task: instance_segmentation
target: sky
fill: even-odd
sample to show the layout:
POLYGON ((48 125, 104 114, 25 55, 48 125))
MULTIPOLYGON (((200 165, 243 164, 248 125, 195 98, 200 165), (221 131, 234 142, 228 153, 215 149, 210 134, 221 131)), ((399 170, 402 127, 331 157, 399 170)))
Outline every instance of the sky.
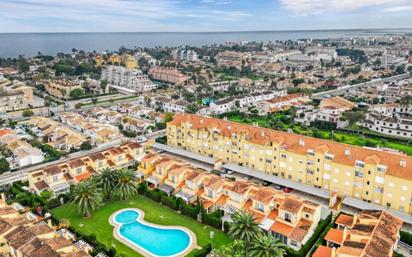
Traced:
POLYGON ((187 32, 222 31, 287 30, 345 29, 380 28, 412 28, 412 0, 0 0, 0 33, 9 32, 187 32))

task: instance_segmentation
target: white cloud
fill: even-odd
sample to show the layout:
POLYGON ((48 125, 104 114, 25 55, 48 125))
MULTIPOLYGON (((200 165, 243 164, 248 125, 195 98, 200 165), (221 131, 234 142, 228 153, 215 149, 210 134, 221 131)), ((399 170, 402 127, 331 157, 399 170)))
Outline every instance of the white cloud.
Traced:
POLYGON ((291 11, 296 15, 307 15, 323 13, 328 12, 339 12, 352 11, 368 7, 381 7, 379 6, 388 7, 393 7, 411 0, 279 0, 282 6, 291 11))
POLYGON ((412 10, 412 5, 407 5, 403 6, 398 6, 385 8, 383 11, 386 12, 403 12, 412 10))
POLYGON ((8 22, 10 26, 0 28, 0 32, 9 31, 13 29, 17 31, 30 30, 37 26, 37 31, 114 31, 152 31, 195 30, 196 21, 198 22, 208 20, 217 22, 221 21, 238 20, 250 15, 244 11, 228 10, 222 7, 207 8, 206 6, 188 6, 186 2, 179 0, 63 0, 59 1, 53 0, 0 0, 0 22, 8 22), (187 20, 187 28, 183 28, 173 21, 183 19, 187 20), (65 23, 65 26, 56 26, 65 23))

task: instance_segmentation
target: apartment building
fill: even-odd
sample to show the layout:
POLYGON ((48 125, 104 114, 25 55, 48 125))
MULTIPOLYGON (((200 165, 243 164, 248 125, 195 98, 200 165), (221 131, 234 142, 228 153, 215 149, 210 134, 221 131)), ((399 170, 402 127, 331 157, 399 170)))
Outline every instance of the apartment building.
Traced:
POLYGON ((312 257, 390 257, 394 255, 394 250, 396 250, 400 235, 399 234, 402 225, 402 221, 385 211, 371 210, 364 210, 358 215, 352 216, 345 214, 340 214, 335 221, 336 228, 331 228, 325 236, 326 246, 319 246, 312 257))
POLYGON ((287 91, 281 90, 279 91, 266 91, 256 92, 249 94, 245 95, 235 96, 223 99, 210 103, 210 113, 215 114, 221 114, 232 111, 238 109, 245 112, 247 108, 254 106, 260 101, 268 100, 277 97, 285 95, 287 91))
POLYGON ((198 55, 195 51, 191 50, 181 49, 177 49, 172 52, 172 54, 173 58, 178 60, 185 61, 197 61, 198 59, 198 55))
POLYGON ((252 214, 261 227, 278 238, 285 244, 295 249, 299 249, 305 244, 312 234, 320 220, 321 209, 320 205, 288 194, 270 187, 266 187, 243 180, 232 181, 191 166, 185 162, 164 154, 149 153, 142 159, 138 168, 142 175, 141 176, 151 188, 158 188, 168 194, 172 194, 188 203, 200 202, 208 214, 220 209, 224 212, 223 221, 231 222, 231 216, 236 212, 243 210, 252 214))
POLYGON ((228 163, 233 163, 250 168, 256 171, 290 180, 334 192, 341 198, 350 197, 373 203, 397 210, 408 214, 412 213, 411 199, 412 191, 412 158, 406 155, 350 145, 293 134, 211 118, 185 114, 176 114, 173 121, 167 124, 168 145, 206 156, 218 159, 228 163))
POLYGON ((64 230, 57 231, 51 226, 50 222, 46 223, 42 218, 26 210, 23 206, 13 205, 9 205, 5 202, 4 197, 0 202, 0 255, 12 257, 31 257, 35 256, 42 257, 90 257, 87 249, 85 250, 75 244, 75 236, 67 237, 63 235, 64 230))
POLYGON ((104 80, 108 80, 109 86, 115 88, 121 92, 128 93, 134 93, 154 90, 158 86, 150 80, 147 75, 146 75, 139 69, 129 69, 125 67, 120 66, 108 65, 102 70, 101 79, 104 80))
POLYGON ((298 93, 294 94, 283 95, 269 99, 262 100, 257 102, 256 107, 257 111, 258 109, 259 115, 266 115, 266 114, 275 112, 283 109, 287 109, 291 107, 292 106, 299 106, 309 101, 309 96, 304 94, 298 93))
POLYGON ((33 104, 33 90, 31 87, 27 86, 23 83, 18 81, 11 81, 0 76, 0 112, 4 113, 9 111, 13 111, 25 109, 29 108, 30 105, 33 104))
POLYGON ((45 80, 40 83, 43 83, 46 90, 48 94, 57 98, 66 100, 70 98, 70 92, 74 90, 75 89, 82 89, 81 85, 75 82, 66 80, 45 80))
POLYGON ((189 77, 185 75, 175 68, 171 67, 152 67, 151 69, 150 67, 148 74, 155 80, 163 81, 169 83, 177 85, 183 85, 189 78, 189 77))
POLYGON ((392 136, 406 138, 408 139, 412 137, 412 107, 402 106, 398 104, 383 104, 373 106, 368 112, 365 119, 362 123, 363 126, 373 131, 392 136))
POLYGON ((77 158, 30 172, 28 175, 29 185, 30 191, 38 194, 46 190, 52 193, 52 195, 56 197, 60 194, 68 192, 71 185, 87 179, 106 168, 113 169, 117 169, 127 167, 133 164, 143 156, 143 147, 139 144, 135 142, 132 142, 118 147, 114 147, 107 150, 82 157, 77 158))
POLYGON ((250 54, 248 53, 239 52, 231 51, 222 51, 224 52, 219 52, 216 56, 217 64, 221 66, 228 66, 241 67, 242 63, 243 62, 247 60, 250 56, 250 54))

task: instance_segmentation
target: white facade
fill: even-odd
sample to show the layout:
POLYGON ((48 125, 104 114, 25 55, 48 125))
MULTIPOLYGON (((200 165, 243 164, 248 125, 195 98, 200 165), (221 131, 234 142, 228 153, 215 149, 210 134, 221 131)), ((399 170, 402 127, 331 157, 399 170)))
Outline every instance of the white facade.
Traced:
POLYGON ((107 80, 110 86, 117 89, 122 92, 127 93, 134 93, 139 92, 150 91, 156 89, 157 85, 150 80, 148 76, 143 73, 140 69, 128 69, 121 66, 117 66, 109 65, 102 70, 102 74, 101 76, 102 80, 107 80))
POLYGON ((192 50, 176 49, 178 50, 174 50, 172 54, 174 59, 176 59, 184 61, 196 61, 198 60, 198 56, 196 52, 192 50))

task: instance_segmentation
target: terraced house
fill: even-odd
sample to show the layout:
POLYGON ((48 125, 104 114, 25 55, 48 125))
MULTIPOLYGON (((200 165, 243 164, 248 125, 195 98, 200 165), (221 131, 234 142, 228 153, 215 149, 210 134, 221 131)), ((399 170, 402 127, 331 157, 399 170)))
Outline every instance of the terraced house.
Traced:
POLYGON ((40 194, 43 191, 50 191, 55 196, 69 191, 71 185, 82 181, 88 178, 106 168, 115 169, 123 168, 132 165, 143 156, 143 147, 135 141, 121 146, 112 148, 107 150, 79 158, 73 159, 59 164, 53 165, 28 173, 30 191, 40 194))
POLYGON ((218 119, 187 114, 176 114, 173 121, 167 123, 167 130, 168 144, 194 153, 218 159, 226 163, 233 163, 250 169, 257 173, 270 175, 326 190, 341 198, 349 197, 391 208, 408 214, 412 214, 412 157, 401 154, 350 145, 253 126, 236 123, 218 119))
POLYGON ((194 167, 173 157, 163 154, 149 153, 142 160, 139 168, 150 170, 152 175, 146 178, 146 182, 154 188, 153 184, 162 191, 181 199, 188 203, 201 203, 206 212, 211 213, 220 209, 224 213, 223 220, 230 223, 233 214, 243 210, 253 215, 260 227, 277 237, 285 244, 295 249, 299 249, 310 239, 320 220, 321 214, 321 206, 317 204, 269 187, 265 187, 251 182, 242 180, 232 181, 219 176, 194 167))

